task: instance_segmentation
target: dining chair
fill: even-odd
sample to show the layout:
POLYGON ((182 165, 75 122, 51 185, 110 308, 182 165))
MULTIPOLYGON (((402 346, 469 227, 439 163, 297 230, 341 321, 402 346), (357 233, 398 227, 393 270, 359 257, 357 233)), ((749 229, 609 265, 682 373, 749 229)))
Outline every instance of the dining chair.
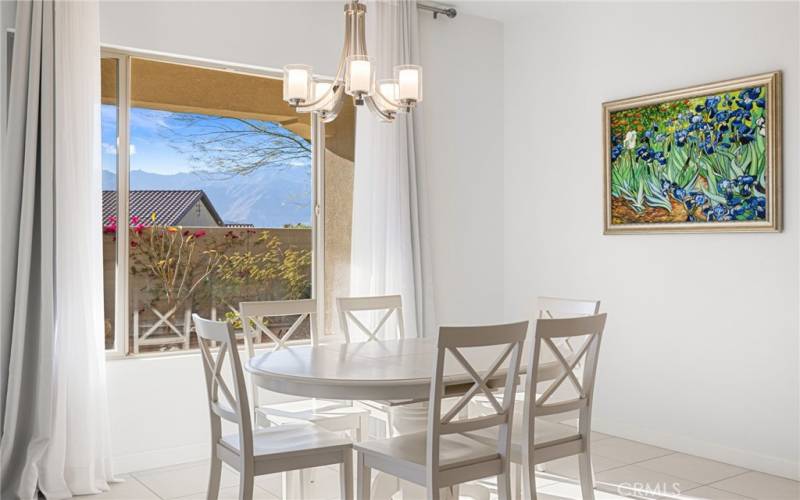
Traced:
MULTIPOLYGON (((385 340, 405 339, 405 332, 403 318, 402 297, 398 295, 354 297, 338 297, 336 301, 340 326, 346 343, 350 343, 356 338, 354 334, 360 332, 365 342, 385 340), (372 326, 364 319, 368 315, 372 315, 376 320, 372 326), (394 315, 394 325, 389 324, 394 315)), ((428 410, 422 405, 411 402, 369 401, 356 401, 355 405, 367 411, 370 416, 381 422, 384 428, 385 437, 391 437, 396 434, 396 427, 404 427, 404 423, 396 421, 394 414, 399 412, 406 414, 413 422, 405 427, 415 427, 420 418, 424 419, 428 410), (403 410, 397 410, 397 406, 404 406, 403 410)), ((366 435, 367 424, 365 419, 362 424, 365 429, 361 432, 366 435)))
MULTIPOLYGON (((538 318, 547 318, 552 319, 587 316, 599 314, 601 302, 599 300, 566 298, 556 297, 541 296, 537 298, 538 318)), ((552 421, 563 422, 567 420, 575 420, 577 417, 577 412, 573 412, 569 414, 559 414, 544 418, 552 421)), ((570 338, 555 341, 562 342, 565 349, 565 354, 574 355, 575 351, 570 338)), ((578 371, 583 370, 583 366, 580 361, 576 366, 578 371)), ((543 471, 546 469, 545 464, 539 464, 538 470, 543 471)), ((554 394, 555 399, 562 396, 559 394, 554 394)))
POLYGON ((200 349, 206 384, 211 428, 211 462, 207 495, 208 500, 216 499, 219 494, 223 461, 239 472, 240 477, 239 498, 243 500, 253 499, 254 476, 338 464, 340 469, 340 492, 343 499, 352 500, 352 446, 350 440, 315 426, 305 424, 277 426, 260 430, 254 433, 251 421, 245 381, 235 336, 229 324, 205 319, 193 313, 193 319, 200 349), (238 433, 222 436, 222 420, 236 424, 238 433), (232 389, 225 380, 223 367, 227 356, 230 368, 232 389), (213 351, 213 345, 219 346, 215 357, 213 351))
MULTIPOLYGON (((526 499, 536 499, 535 474, 534 467, 538 464, 565 457, 577 455, 579 461, 580 481, 583 500, 594 499, 594 480, 590 452, 591 418, 596 372, 600 345, 606 319, 606 313, 588 316, 553 319, 540 319, 536 321, 534 338, 528 347, 530 353, 526 376, 522 419, 514 421, 512 428, 511 461, 522 466, 523 486, 526 499), (544 382, 547 386, 540 394, 536 390, 539 383, 538 368, 541 363, 545 346, 561 367, 560 374, 555 378, 544 382), (578 426, 572 427, 551 421, 548 417, 568 414, 578 410, 578 426), (556 391, 568 384, 574 395, 571 399, 551 400, 556 391), (581 343, 571 356, 564 346, 567 339, 581 343), (582 362, 583 367, 579 374, 578 364, 582 362)), ((497 438, 491 432, 477 431, 467 434, 479 442, 490 443, 497 438)))
MULTIPOLYGON (((344 335, 346 343, 350 343, 352 335, 350 327, 351 322, 366 337, 366 341, 380 340, 380 332, 394 314, 396 325, 394 337, 398 339, 405 338, 405 334, 403 321, 402 300, 401 295, 388 295, 386 296, 354 297, 337 297, 337 307, 339 315, 340 327, 344 335), (383 314, 373 327, 369 327, 354 313, 365 312, 374 313, 383 312, 383 314)), ((387 336, 391 333, 387 331, 387 336)))
MULTIPOLYGON (((548 318, 551 319, 586 316, 598 314, 601 302, 597 300, 578 299, 543 296, 538 296, 536 303, 536 319, 548 318)), ((476 404, 488 408, 488 401, 484 398, 480 397, 476 397, 471 408, 474 408, 476 404)), ((564 344, 568 352, 573 354, 574 350, 569 339, 565 339, 564 344)), ((524 387, 520 387, 517 394, 518 403, 524 399, 524 387)), ((517 411, 519 412, 522 406, 518 404, 517 411)), ((581 367, 580 362, 578 367, 581 367)))
MULTIPOLYGON (((303 323, 308 319, 312 346, 318 344, 316 314, 317 303, 313 298, 303 300, 241 302, 239 314, 243 325, 245 342, 249 358, 255 357, 255 344, 258 339, 265 336, 273 343, 272 350, 291 348, 290 340, 301 328, 303 323), (293 316, 297 317, 282 337, 270 328, 268 319, 293 316)), ((361 440, 361 423, 368 413, 365 409, 357 408, 348 402, 316 399, 307 399, 265 404, 261 403, 261 390, 251 378, 252 407, 251 409, 256 427, 302 422, 309 422, 334 432, 348 432, 353 439, 361 440)))
POLYGON ((437 348, 430 391, 427 430, 374 441, 353 444, 357 454, 357 499, 364 500, 370 499, 371 471, 375 469, 425 487, 428 500, 439 500, 440 489, 456 486, 461 483, 497 476, 500 500, 509 500, 510 494, 509 465, 514 398, 522 350, 528 323, 520 322, 511 324, 473 327, 441 327, 437 340, 437 348), (442 414, 442 399, 446 396, 444 379, 453 377, 452 371, 445 375, 445 360, 451 356, 469 378, 473 384, 459 399, 442 414), (456 419, 477 393, 485 394, 493 403, 494 414, 473 418, 456 419), (477 370, 470 362, 468 349, 498 347, 500 354, 486 370, 477 370), (490 381, 502 375, 506 372, 502 404, 487 387, 490 381), (494 439, 486 443, 469 438, 463 433, 495 428, 494 439))
POLYGON ((574 317, 594 315, 599 314, 600 304, 600 300, 595 300, 575 299, 543 296, 539 296, 537 300, 538 318, 545 318, 554 319, 568 317, 574 317))

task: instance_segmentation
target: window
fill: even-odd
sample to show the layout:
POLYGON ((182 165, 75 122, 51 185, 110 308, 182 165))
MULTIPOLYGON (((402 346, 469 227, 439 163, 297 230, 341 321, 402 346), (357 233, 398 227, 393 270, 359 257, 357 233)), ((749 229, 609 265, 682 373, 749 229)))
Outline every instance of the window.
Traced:
MULTIPOLYGON (((318 323, 325 334, 335 331, 334 297, 348 293, 354 128, 354 111, 348 108, 332 125, 312 124, 310 115, 298 115, 282 101, 282 82, 269 73, 240 72, 199 65, 192 61, 159 60, 108 51, 102 59, 102 133, 103 209, 106 348, 123 355, 181 351, 197 347, 191 324, 191 313, 229 321, 238 333, 243 329, 238 313, 240 301, 317 299, 318 323), (325 152, 315 161, 314 127, 324 133, 325 152)), ((273 318, 269 328, 282 336, 296 318, 273 318)), ((308 324, 292 335, 292 341, 309 341, 308 324)))

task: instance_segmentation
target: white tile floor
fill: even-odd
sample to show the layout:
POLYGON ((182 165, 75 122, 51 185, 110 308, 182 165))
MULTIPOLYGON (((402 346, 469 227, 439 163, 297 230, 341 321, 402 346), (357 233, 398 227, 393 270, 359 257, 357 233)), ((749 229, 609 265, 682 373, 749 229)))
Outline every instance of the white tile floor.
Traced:
MULTIPOLYGON (((627 497, 642 498, 666 498, 676 500, 733 500, 746 499, 769 500, 800 500, 800 483, 786 479, 603 434, 595 433, 593 437, 593 461, 595 469, 597 489, 596 500, 619 500, 627 497)), ((91 499, 204 499, 207 482, 208 463, 204 461, 133 473, 125 476, 123 482, 113 485, 111 491, 91 499)), ((580 499, 580 487, 574 482, 578 474, 577 460, 573 457, 547 463, 545 472, 537 474, 538 498, 542 500, 580 499)), ((316 468, 306 494, 306 500, 333 500, 338 498, 338 473, 336 467, 316 468)), ((277 475, 256 477, 254 498, 260 500, 281 499, 281 476, 277 475)), ((223 472, 220 499, 236 499, 238 494, 238 477, 236 472, 225 468, 223 472)), ((462 495, 462 500, 472 497, 462 495)))

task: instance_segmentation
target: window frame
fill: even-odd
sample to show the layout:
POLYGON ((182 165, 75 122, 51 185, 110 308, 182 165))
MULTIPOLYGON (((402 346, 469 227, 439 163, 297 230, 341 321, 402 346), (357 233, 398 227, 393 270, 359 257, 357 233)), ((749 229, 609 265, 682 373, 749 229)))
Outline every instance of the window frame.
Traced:
MULTIPOLYGON (((117 59, 117 221, 129 221, 130 129, 130 71, 132 58, 139 58, 265 77, 278 80, 282 79, 282 70, 251 65, 200 58, 101 44, 100 59, 117 59)), ((312 246, 311 281, 311 298, 316 300, 317 325, 325 325, 324 263, 325 259, 324 231, 325 139, 325 123, 313 112, 310 117, 311 129, 311 196, 312 213, 311 220, 312 246)), ((199 353, 198 349, 191 349, 162 352, 130 353, 130 346, 129 231, 117 231, 114 304, 114 348, 105 350, 107 360, 133 359, 180 356, 199 353)), ((300 340, 289 343, 308 344, 311 340, 300 340)), ((269 347, 272 343, 264 343, 256 347, 269 347)), ((318 337, 325 334, 317 331, 318 337)))

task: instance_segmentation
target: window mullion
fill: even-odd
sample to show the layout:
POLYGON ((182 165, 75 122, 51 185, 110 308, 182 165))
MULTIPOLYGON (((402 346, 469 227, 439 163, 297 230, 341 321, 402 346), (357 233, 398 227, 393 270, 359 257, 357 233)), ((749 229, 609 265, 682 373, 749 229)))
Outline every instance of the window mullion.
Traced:
POLYGON ((324 197, 325 175, 325 126, 316 113, 312 113, 311 120, 312 164, 313 175, 314 209, 312 215, 312 295, 316 300, 317 315, 316 322, 316 331, 312 331, 312 343, 316 344, 325 333, 326 318, 324 265, 325 259, 324 245, 325 237, 324 233, 325 209, 324 197))
POLYGON ((126 55, 119 55, 118 91, 117 186, 117 213, 118 219, 117 228, 117 256, 115 302, 115 352, 119 355, 123 356, 128 354, 129 324, 129 253, 130 248, 129 239, 129 183, 130 161, 130 57, 126 55))

